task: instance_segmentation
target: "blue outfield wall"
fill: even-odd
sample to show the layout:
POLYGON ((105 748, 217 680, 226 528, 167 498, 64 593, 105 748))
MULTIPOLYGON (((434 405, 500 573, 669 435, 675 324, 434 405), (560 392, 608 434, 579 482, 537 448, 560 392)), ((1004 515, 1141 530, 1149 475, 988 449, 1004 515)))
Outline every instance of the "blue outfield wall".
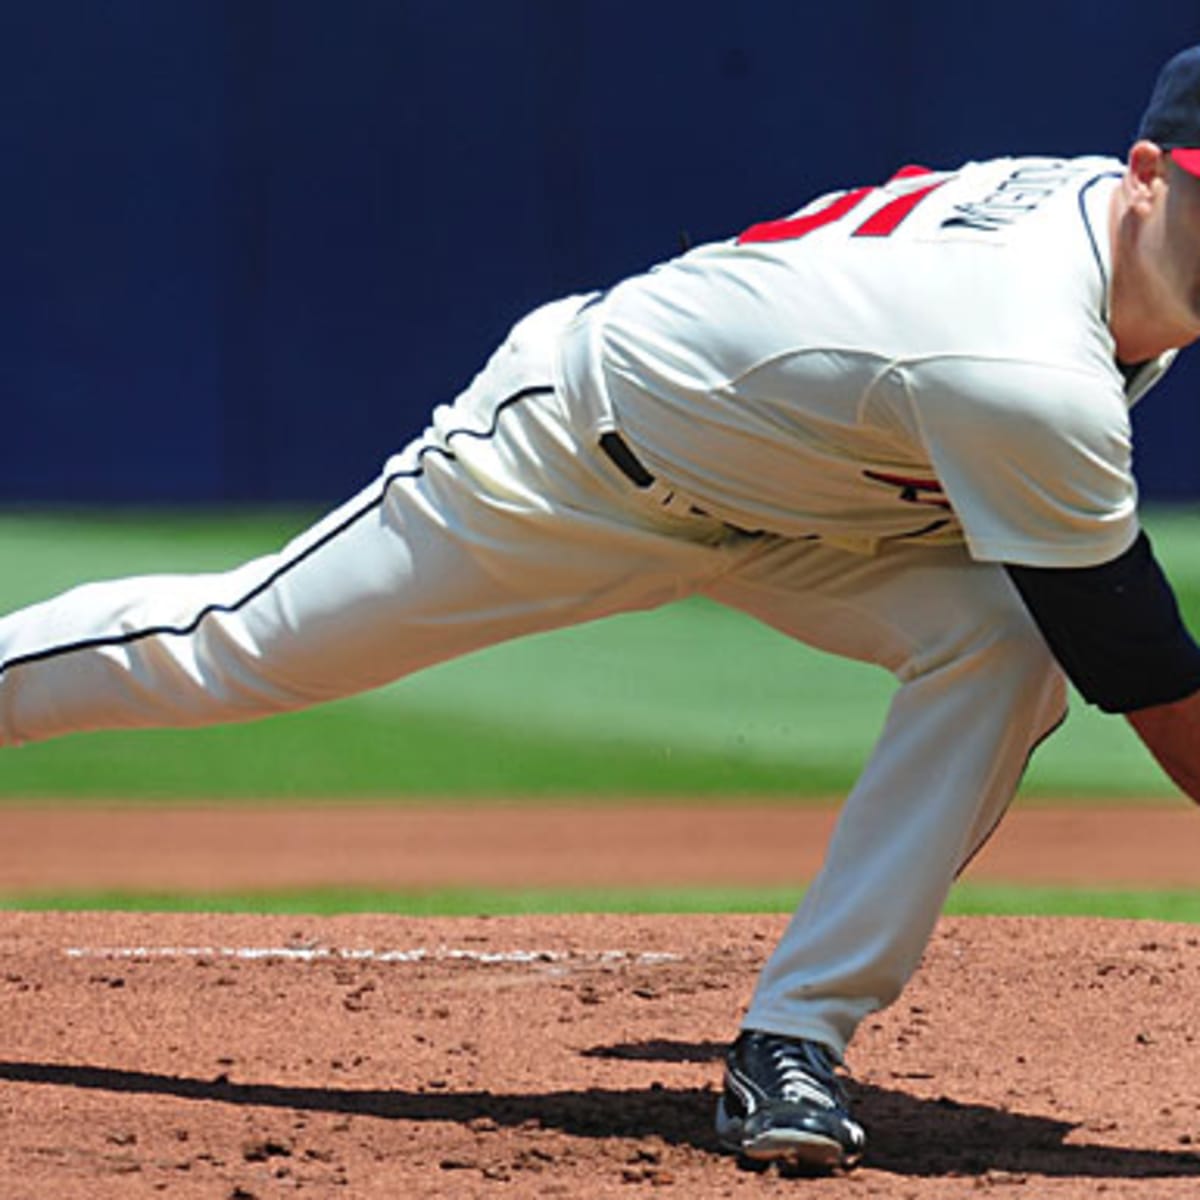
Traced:
MULTIPOLYGON (((943 165, 998 153, 1125 152, 1157 66, 1176 48, 1200 39, 1200 3, 1171 0, 1064 0, 834 5, 774 0, 1 0, 0 14, 0 147, 3 151, 0 387, 5 412, 0 499, 13 502, 333 501, 372 477, 385 456, 421 428, 429 408, 459 390, 512 322, 543 298, 605 284, 674 253, 680 241, 722 238, 830 188, 880 179, 908 160, 943 165)), ((1143 491, 1162 500, 1200 496, 1200 367, 1187 357, 1137 416, 1143 491)))

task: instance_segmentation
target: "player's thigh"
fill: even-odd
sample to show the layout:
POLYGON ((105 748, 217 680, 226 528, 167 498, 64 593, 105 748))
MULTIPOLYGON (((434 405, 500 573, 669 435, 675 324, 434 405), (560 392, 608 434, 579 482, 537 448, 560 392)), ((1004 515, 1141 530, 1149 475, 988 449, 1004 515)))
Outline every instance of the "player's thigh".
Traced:
POLYGON ((1037 656, 1045 653, 1042 641, 1002 566, 973 562, 963 547, 891 544, 872 555, 854 554, 816 541, 770 539, 743 560, 739 567, 705 590, 712 598, 752 616, 806 644, 847 658, 878 664, 903 677, 920 674, 985 643, 1002 639, 1037 656))
POLYGON ((237 611, 242 633, 271 671, 311 700, 369 688, 495 643, 620 612, 653 607, 693 590, 693 581, 714 571, 712 549, 547 506, 488 504, 453 462, 429 464, 420 476, 386 480, 375 499, 370 491, 283 550, 273 581, 237 611))

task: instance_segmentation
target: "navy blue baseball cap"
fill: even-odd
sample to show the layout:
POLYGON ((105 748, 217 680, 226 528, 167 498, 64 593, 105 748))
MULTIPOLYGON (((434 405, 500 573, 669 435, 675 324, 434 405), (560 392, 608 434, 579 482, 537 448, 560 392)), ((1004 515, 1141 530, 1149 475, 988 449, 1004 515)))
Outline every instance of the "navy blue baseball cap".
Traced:
POLYGON ((1180 52, 1170 59, 1161 71, 1139 129, 1138 138, 1153 141, 1168 151, 1172 160, 1189 173, 1200 176, 1200 45, 1180 52))

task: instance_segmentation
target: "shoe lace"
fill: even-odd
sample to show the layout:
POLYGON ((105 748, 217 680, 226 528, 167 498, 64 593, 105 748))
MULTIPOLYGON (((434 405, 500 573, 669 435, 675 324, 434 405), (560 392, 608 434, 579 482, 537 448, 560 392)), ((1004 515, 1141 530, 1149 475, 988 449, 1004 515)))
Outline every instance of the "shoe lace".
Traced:
POLYGON ((845 1107, 845 1094, 835 1075, 832 1062, 826 1055, 823 1048, 811 1043, 796 1043, 773 1038, 769 1047, 772 1062, 775 1068, 778 1088, 781 1098, 790 1103, 808 1101, 825 1108, 845 1107))

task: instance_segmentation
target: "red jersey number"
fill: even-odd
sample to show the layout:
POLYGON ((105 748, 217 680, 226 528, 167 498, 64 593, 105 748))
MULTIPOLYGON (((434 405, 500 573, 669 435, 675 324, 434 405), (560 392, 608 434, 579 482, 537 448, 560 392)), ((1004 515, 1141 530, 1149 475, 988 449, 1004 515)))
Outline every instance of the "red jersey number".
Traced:
MULTIPOLYGON (((737 244, 761 243, 796 239, 846 216, 878 189, 873 187, 861 187, 844 193, 816 212, 752 225, 738 237, 737 244)), ((941 179, 933 183, 890 200, 859 225, 851 235, 857 237, 885 237, 891 234, 922 200, 946 181, 941 179)), ((932 173, 926 167, 906 166, 896 173, 889 182, 932 173)))

